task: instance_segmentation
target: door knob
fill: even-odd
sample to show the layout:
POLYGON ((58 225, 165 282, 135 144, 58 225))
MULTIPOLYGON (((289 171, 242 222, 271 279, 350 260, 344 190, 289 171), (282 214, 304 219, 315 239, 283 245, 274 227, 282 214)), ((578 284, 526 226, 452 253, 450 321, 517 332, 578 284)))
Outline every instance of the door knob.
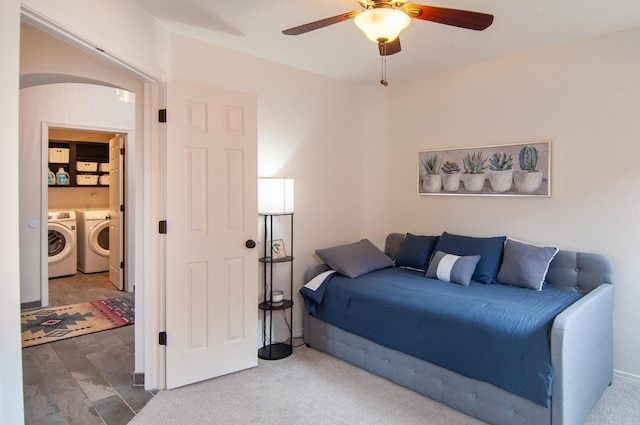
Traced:
POLYGON ((245 246, 250 249, 252 249, 256 247, 256 242, 253 240, 250 239, 245 242, 245 246))

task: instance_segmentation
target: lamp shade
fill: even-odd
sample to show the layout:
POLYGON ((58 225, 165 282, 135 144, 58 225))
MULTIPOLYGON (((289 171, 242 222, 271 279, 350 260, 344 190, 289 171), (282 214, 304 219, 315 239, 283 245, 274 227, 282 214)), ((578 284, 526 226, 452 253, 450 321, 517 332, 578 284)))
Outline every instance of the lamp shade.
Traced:
POLYGON ((390 8, 376 8, 368 9, 358 14, 354 19, 356 26, 361 29, 370 40, 377 43, 381 43, 390 42, 394 40, 399 36, 400 32, 408 26, 410 22, 410 17, 402 11, 390 8))
POLYGON ((262 214, 271 214, 294 213, 294 180, 291 178, 258 178, 258 211, 262 214))

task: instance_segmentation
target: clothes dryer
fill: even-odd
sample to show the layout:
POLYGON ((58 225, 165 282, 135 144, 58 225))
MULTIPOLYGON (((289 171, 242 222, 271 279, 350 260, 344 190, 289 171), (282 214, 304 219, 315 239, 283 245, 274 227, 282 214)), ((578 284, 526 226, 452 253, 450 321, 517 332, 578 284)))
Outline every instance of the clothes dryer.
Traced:
POLYGON ((74 211, 48 211, 48 277, 51 278, 76 274, 77 270, 77 244, 76 215, 74 211))
POLYGON ((78 270, 84 273, 92 273, 109 271, 109 210, 83 210, 77 211, 78 233, 78 270))

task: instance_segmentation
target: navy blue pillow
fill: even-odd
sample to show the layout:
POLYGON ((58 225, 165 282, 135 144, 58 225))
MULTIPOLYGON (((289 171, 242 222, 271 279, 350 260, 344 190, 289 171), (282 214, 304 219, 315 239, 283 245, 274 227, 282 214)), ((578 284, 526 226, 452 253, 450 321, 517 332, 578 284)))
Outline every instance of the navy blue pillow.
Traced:
POLYGON ((420 236, 407 233, 398 253, 395 263, 399 267, 406 267, 421 270, 427 270, 428 264, 437 242, 438 242, 439 236, 420 236))
POLYGON ((463 256, 481 255, 481 257, 473 274, 472 279, 479 282, 487 284, 495 282, 502 260, 504 245, 506 236, 482 238, 450 234, 445 231, 440 237, 434 250, 456 255, 463 256))

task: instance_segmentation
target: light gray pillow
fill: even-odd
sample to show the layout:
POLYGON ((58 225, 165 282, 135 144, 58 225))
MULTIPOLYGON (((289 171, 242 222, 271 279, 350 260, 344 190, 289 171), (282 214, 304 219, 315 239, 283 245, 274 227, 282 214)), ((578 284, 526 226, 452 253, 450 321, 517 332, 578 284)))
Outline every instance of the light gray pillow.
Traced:
POLYGON ((557 246, 540 246, 508 238, 505 243, 505 247, 503 257, 503 261, 497 276, 498 282, 510 285, 537 290, 541 290, 550 264, 552 260, 558 251, 557 246))
POLYGON ((364 274, 377 270, 394 266, 392 259, 381 251, 372 243, 367 239, 362 239, 361 241, 350 244, 342 245, 329 248, 316 250, 316 254, 332 269, 342 274, 351 278, 355 278, 364 274))
POLYGON ((426 277, 454 283, 465 286, 469 286, 472 277, 477 265, 480 260, 481 256, 477 255, 471 256, 461 256, 450 254, 440 251, 436 251, 432 258, 426 273, 426 277))

